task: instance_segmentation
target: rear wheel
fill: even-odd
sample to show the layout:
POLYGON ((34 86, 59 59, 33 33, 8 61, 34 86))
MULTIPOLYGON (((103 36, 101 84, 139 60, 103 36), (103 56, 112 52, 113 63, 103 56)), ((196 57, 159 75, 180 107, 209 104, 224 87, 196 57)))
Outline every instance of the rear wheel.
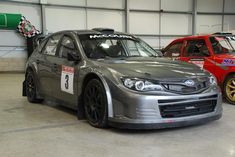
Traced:
POLYGON ((107 127, 107 99, 106 95, 105 90, 102 83, 99 80, 95 79, 90 80, 85 88, 84 95, 84 101, 85 114, 88 121, 91 125, 95 127, 102 128, 107 127))
POLYGON ((26 78, 26 94, 28 101, 33 103, 37 103, 42 101, 42 99, 38 99, 37 96, 37 89, 34 75, 32 71, 30 69, 27 73, 26 78))
POLYGON ((235 75, 231 75, 227 77, 224 83, 224 91, 226 100, 231 104, 235 105, 235 75))

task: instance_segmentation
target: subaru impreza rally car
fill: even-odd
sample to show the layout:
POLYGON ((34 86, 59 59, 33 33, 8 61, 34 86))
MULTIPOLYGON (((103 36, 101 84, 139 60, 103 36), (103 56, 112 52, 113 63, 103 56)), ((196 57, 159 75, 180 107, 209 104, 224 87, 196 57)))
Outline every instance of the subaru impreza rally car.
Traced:
POLYGON ((132 129, 150 129, 185 126, 202 123, 218 119, 222 116, 221 97, 221 93, 214 76, 194 65, 182 62, 168 60, 161 57, 161 54, 157 52, 142 40, 134 36, 128 34, 117 32, 111 29, 94 29, 92 30, 63 31, 52 34, 44 39, 27 61, 25 77, 23 95, 27 96, 28 102, 40 102, 44 99, 52 100, 60 104, 77 110, 78 118, 86 118, 92 126, 101 128, 109 126, 132 129))

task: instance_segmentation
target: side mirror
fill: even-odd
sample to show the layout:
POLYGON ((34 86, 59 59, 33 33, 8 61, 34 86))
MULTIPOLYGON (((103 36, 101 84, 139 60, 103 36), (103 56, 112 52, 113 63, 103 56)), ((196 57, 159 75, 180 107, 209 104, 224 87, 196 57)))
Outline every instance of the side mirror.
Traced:
POLYGON ((67 56, 68 61, 80 61, 81 59, 79 55, 71 54, 73 53, 68 53, 67 56))

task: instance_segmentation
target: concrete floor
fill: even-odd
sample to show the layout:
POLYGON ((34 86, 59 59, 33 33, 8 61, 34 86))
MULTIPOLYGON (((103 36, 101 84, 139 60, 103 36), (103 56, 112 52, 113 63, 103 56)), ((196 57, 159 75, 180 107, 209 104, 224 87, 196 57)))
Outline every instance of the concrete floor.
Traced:
POLYGON ((0 74, 0 90, 1 88, 0 101, 0 157, 94 157, 116 157, 128 157, 132 156, 139 157, 167 157, 171 156, 178 157, 226 157, 235 156, 235 106, 224 103, 224 113, 223 118, 218 121, 208 123, 204 125, 175 129, 148 131, 133 131, 113 129, 97 129, 92 127, 85 121, 78 121, 76 117, 76 112, 60 107, 38 104, 29 104, 25 97, 21 97, 21 85, 23 78, 23 74, 0 74))

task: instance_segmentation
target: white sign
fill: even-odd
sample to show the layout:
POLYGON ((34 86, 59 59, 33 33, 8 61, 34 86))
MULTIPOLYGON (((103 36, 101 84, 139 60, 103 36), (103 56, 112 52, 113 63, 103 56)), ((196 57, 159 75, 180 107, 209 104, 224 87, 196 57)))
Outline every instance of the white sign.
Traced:
POLYGON ((73 89, 74 72, 74 68, 72 67, 62 65, 61 80, 61 90, 68 93, 73 94, 74 94, 73 89))
POLYGON ((189 61, 189 62, 194 64, 202 68, 203 68, 204 64, 204 61, 192 60, 189 61))

